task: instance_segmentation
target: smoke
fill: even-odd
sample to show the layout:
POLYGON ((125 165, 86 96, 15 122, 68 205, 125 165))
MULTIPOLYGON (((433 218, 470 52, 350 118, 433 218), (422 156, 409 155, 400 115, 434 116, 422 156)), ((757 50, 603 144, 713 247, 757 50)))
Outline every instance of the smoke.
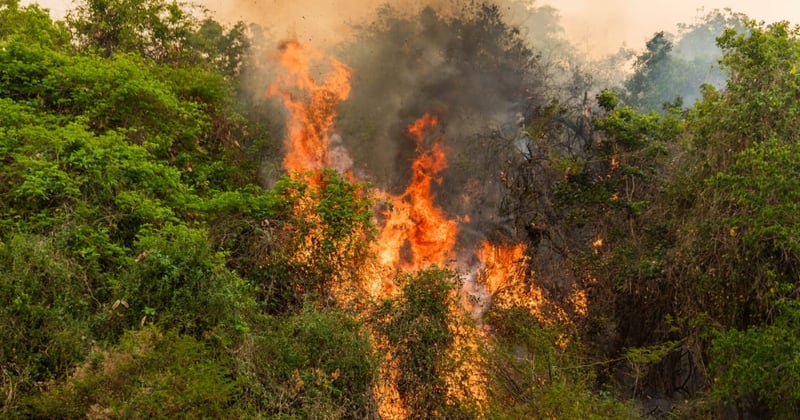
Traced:
POLYGON ((256 65, 250 68, 252 80, 246 90, 263 99, 266 88, 274 79, 275 64, 269 58, 285 32, 308 41, 347 65, 351 71, 351 93, 348 100, 338 105, 338 117, 332 138, 336 139, 339 155, 345 148, 349 153, 356 178, 370 181, 383 190, 396 194, 403 192, 411 178, 411 163, 417 157, 416 143, 406 134, 406 127, 426 113, 437 115, 440 123, 430 138, 442 137, 449 167, 442 175, 441 183, 434 185, 435 203, 454 219, 471 220, 460 228, 464 250, 472 250, 471 245, 491 231, 510 231, 498 211, 505 192, 501 179, 503 171, 520 157, 518 146, 521 129, 534 113, 549 100, 547 57, 554 58, 560 29, 555 11, 550 8, 539 9, 518 1, 506 1, 503 6, 458 0, 419 3, 405 2, 398 7, 367 1, 335 3, 299 1, 294 4, 231 2, 241 6, 248 5, 247 16, 258 19, 265 30, 255 51, 256 65))
MULTIPOLYGON (((277 1, 252 1, 237 0, 214 6, 219 14, 227 19, 257 22, 263 30, 255 57, 262 62, 252 68, 252 81, 247 90, 262 98, 274 76, 275 65, 268 58, 280 40, 290 37, 324 50, 351 68, 351 96, 338 106, 339 116, 334 127, 338 153, 348 150, 356 176, 392 193, 401 194, 411 178, 411 164, 417 153, 414 141, 405 134, 405 127, 426 113, 435 114, 441 122, 434 137, 442 136, 449 166, 434 189, 436 201, 450 216, 471 222, 461 224, 462 240, 469 244, 488 235, 515 235, 508 217, 500 212, 506 192, 503 178, 523 157, 518 145, 527 143, 522 127, 540 116, 554 99, 583 116, 593 89, 605 87, 605 80, 597 80, 599 73, 589 74, 584 68, 588 62, 565 38, 560 11, 525 0, 503 0, 496 4, 462 0, 407 1, 385 4, 384 0, 321 1, 317 0, 277 1)), ((598 22, 611 15, 598 13, 598 22)), ((627 26, 627 20, 608 27, 627 26)), ((603 3, 613 10, 616 3, 603 3)))
POLYGON ((637 58, 634 73, 624 84, 628 91, 624 93, 627 102, 644 112, 655 111, 662 111, 665 103, 672 103, 679 97, 685 106, 690 106, 701 97, 701 84, 710 84, 719 89, 723 87, 728 76, 718 63, 722 56, 722 52, 716 44, 716 39, 728 28, 744 31, 746 16, 728 11, 714 10, 694 24, 679 24, 679 34, 675 35, 667 32, 658 32, 647 44, 647 50, 637 58))
POLYGON ((500 217, 498 211, 504 190, 500 178, 504 165, 518 154, 514 142, 525 119, 535 106, 545 101, 540 58, 516 27, 506 23, 502 8, 492 5, 451 3, 447 10, 427 7, 411 12, 388 7, 380 8, 373 21, 355 27, 352 39, 337 45, 337 55, 353 69, 353 88, 351 97, 342 107, 338 130, 356 162, 356 171, 391 193, 401 193, 411 178, 410 165, 416 155, 415 143, 405 134, 405 127, 425 113, 434 113, 440 120, 439 128, 447 154, 448 168, 443 174, 441 184, 435 186, 436 203, 454 217, 469 216, 469 226, 462 226, 462 240, 471 243, 488 230, 496 229, 500 217))
MULTIPOLYGON (((383 5, 393 3, 386 0, 234 0, 223 2, 206 0, 199 2, 213 9, 225 20, 252 22, 269 29, 273 36, 279 38, 295 38, 301 42, 314 44, 319 47, 333 45, 347 38, 352 34, 351 25, 368 19, 383 5)), ((393 2, 394 7, 405 10, 419 9, 422 5, 446 5, 449 0, 405 0, 393 2)))
POLYGON ((663 2, 653 2, 633 0, 539 0, 537 4, 553 6, 560 11, 566 37, 584 53, 596 59, 615 52, 622 46, 638 48, 651 38, 654 32, 673 29, 680 23, 695 23, 706 15, 707 11, 717 9, 729 9, 746 14, 753 19, 768 21, 788 20, 795 23, 800 23, 800 3, 793 0, 776 0, 755 2, 751 0, 674 0, 663 2))

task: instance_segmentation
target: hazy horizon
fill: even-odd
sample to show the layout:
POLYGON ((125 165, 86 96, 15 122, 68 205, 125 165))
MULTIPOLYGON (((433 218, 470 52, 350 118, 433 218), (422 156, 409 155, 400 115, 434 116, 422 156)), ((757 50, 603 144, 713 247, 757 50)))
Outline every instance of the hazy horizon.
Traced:
MULTIPOLYGON (((764 0, 757 3, 750 0, 708 0, 701 3, 694 0, 673 0, 669 2, 645 2, 638 0, 541 0, 531 2, 536 6, 550 6, 559 10, 565 37, 580 50, 595 57, 617 52, 622 47, 641 49, 654 32, 663 31, 675 32, 679 23, 692 23, 711 10, 729 8, 733 11, 743 13, 756 20, 769 22, 787 20, 795 24, 800 23, 800 4, 794 0, 764 0)), ((343 1, 323 0, 231 0, 223 3, 213 0, 195 1, 211 10, 219 20, 253 22, 272 27, 289 35, 298 33, 314 43, 323 43, 341 36, 347 22, 367 15, 383 4, 390 4, 399 7, 424 1, 350 0, 343 1)), ((21 4, 38 3, 49 10, 55 18, 62 18, 73 3, 67 0, 23 0, 21 4)), ((447 3, 448 0, 430 0, 423 3, 447 3)))

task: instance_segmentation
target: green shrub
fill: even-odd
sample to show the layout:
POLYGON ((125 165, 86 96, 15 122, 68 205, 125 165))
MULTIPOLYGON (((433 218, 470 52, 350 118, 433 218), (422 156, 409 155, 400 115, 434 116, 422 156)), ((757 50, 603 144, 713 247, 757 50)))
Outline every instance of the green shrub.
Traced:
POLYGON ((638 417, 631 406, 621 401, 607 390, 596 393, 593 389, 596 376, 591 363, 585 364, 580 356, 582 349, 577 336, 565 337, 557 327, 544 325, 526 309, 513 307, 507 309, 491 307, 484 320, 494 328, 494 335, 486 348, 485 367, 489 376, 489 408, 488 417, 500 419, 535 418, 630 419, 638 417))
MULTIPOLYGON (((415 418, 443 417, 448 418, 470 418, 475 416, 473 402, 456 397, 453 386, 459 387, 463 385, 455 378, 463 361, 455 346, 459 338, 459 327, 470 322, 462 308, 458 293, 460 281, 456 274, 448 270, 432 267, 431 268, 401 277, 402 293, 397 299, 386 301, 377 311, 378 330, 386 339, 398 368, 397 389, 410 417, 415 418)), ((467 389, 458 389, 464 394, 471 396, 467 389)))
POLYGON ((52 238, 33 235, 14 235, 5 242, 0 242, 0 390, 5 400, 5 406, 0 413, 15 409, 17 396, 31 391, 36 383, 65 376, 71 368, 85 357, 91 344, 90 327, 96 303, 91 290, 78 265, 63 256, 55 246, 52 238))
POLYGON ((372 393, 372 388, 376 379, 378 362, 367 333, 361 327, 360 322, 342 313, 331 310, 319 311, 307 304, 300 312, 294 315, 266 318, 252 329, 252 334, 245 338, 242 348, 238 350, 239 358, 239 374, 244 385, 246 406, 252 411, 271 416, 289 418, 376 418, 376 408, 372 393))
POLYGON ((779 315, 773 324, 752 327, 744 331, 731 329, 714 338, 709 352, 711 357, 711 368, 714 373, 713 394, 719 401, 737 406, 746 410, 756 417, 769 418, 794 418, 800 410, 800 301, 784 301, 778 305, 779 315))
POLYGON ((245 284, 237 275, 226 268, 223 254, 213 251, 204 230, 190 228, 183 225, 167 225, 163 229, 147 231, 139 235, 136 245, 137 258, 120 274, 117 297, 130 305, 125 312, 129 325, 143 324, 152 322, 167 329, 174 329, 198 336, 219 325, 243 328, 245 314, 253 308, 252 301, 245 284))
POLYGON ((192 337, 173 332, 163 333, 154 327, 147 327, 139 331, 129 331, 122 338, 120 343, 109 351, 96 351, 66 380, 50 387, 40 395, 30 398, 27 407, 29 415, 52 418, 102 417, 121 418, 153 418, 190 417, 216 418, 236 416, 231 406, 237 398, 239 386, 233 378, 230 370, 231 360, 220 358, 203 343, 192 337))

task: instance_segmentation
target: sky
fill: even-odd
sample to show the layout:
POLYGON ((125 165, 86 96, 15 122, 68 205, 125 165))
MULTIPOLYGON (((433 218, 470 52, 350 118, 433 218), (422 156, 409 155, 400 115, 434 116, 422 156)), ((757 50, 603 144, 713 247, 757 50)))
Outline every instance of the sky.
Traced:
POLYGON ((774 22, 784 20, 800 25, 800 0, 674 0, 658 1, 636 0, 540 0, 535 4, 552 6, 561 12, 562 24, 569 39, 582 50, 603 54, 617 51, 623 44, 631 48, 640 48, 656 32, 662 30, 674 32, 678 23, 692 23, 712 10, 729 8, 736 12, 741 12, 758 21, 774 22))
MULTIPOLYGON (((678 23, 692 23, 710 10, 729 8, 736 12, 742 12, 755 19, 770 22, 785 20, 800 25, 800 0, 679 0, 654 1, 642 0, 535 0, 534 5, 548 5, 560 10, 566 37, 580 49, 595 57, 617 51, 623 45, 632 48, 639 48, 656 32, 662 30, 674 32, 678 23)), ((302 32, 304 25, 315 28, 317 38, 324 38, 328 32, 334 39, 348 17, 357 16, 384 3, 405 4, 422 0, 194 0, 219 14, 219 21, 254 21, 268 25, 272 23, 288 32, 302 32), (338 21, 330 16, 339 16, 338 21)), ((71 5, 71 0, 38 0, 38 4, 50 9, 53 16, 62 18, 71 5)), ((22 0, 23 5, 36 0, 22 0)))

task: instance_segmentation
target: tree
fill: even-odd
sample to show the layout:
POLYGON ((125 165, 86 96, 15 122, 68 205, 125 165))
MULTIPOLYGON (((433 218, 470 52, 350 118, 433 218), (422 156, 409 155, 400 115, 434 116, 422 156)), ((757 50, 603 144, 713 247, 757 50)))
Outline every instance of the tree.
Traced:
POLYGON ((718 63, 722 56, 722 52, 716 43, 716 38, 720 36, 728 29, 743 30, 746 16, 728 11, 713 10, 698 22, 690 25, 679 25, 679 33, 675 35, 661 31, 655 34, 646 44, 646 49, 636 57, 633 67, 634 72, 624 83, 625 91, 623 97, 627 103, 641 112, 654 111, 666 114, 665 105, 680 99, 683 105, 688 107, 701 98, 701 85, 708 84, 720 89, 724 84, 726 75, 718 63))
MULTIPOLYGON (((684 148, 670 148, 672 159, 654 193, 648 197, 649 205, 642 210, 639 222, 626 231, 614 230, 615 241, 604 240, 598 279, 613 279, 604 290, 617 286, 612 298, 619 302, 619 315, 633 308, 637 315, 621 316, 617 342, 626 347, 652 346, 662 342, 682 341, 682 348, 664 357, 662 364, 651 373, 652 386, 662 386, 667 393, 676 391, 697 392, 707 383, 703 359, 710 357, 719 381, 710 386, 718 397, 754 414, 775 409, 772 391, 793 399, 770 380, 756 374, 778 348, 769 344, 774 340, 793 341, 786 315, 798 297, 797 194, 796 174, 798 121, 796 76, 792 70, 798 63, 798 32, 786 24, 760 25, 750 22, 743 34, 729 28, 718 40, 724 54, 722 61, 730 74, 726 89, 719 91, 708 85, 703 87, 703 99, 685 114, 684 128, 666 135, 684 148), (764 343, 746 351, 742 348, 759 339, 764 343), (750 380, 746 388, 733 377, 750 380), (689 372, 680 372, 688 364, 689 372)), ((630 132, 622 122, 642 121, 613 114, 601 123, 606 135, 621 141, 630 132)), ((796 373, 791 368, 778 372, 782 382, 796 383, 796 373)))
POLYGON ((203 65, 232 77, 237 75, 249 45, 244 24, 240 22, 227 30, 219 23, 208 17, 201 20, 194 16, 208 12, 186 2, 174 0, 86 0, 81 2, 69 14, 67 21, 79 48, 84 51, 96 51, 106 58, 123 53, 135 53, 159 63, 167 63, 173 65, 203 65))
POLYGON ((0 40, 7 41, 12 37, 30 44, 39 44, 55 48, 65 48, 69 41, 68 30, 60 23, 54 23, 47 12, 36 4, 20 7, 18 0, 1 0, 0 5, 0 40))
POLYGON ((625 84, 626 89, 630 94, 629 101, 633 104, 637 104, 643 109, 652 109, 652 103, 645 102, 648 96, 654 96, 658 98, 662 96, 654 91, 658 88, 663 87, 674 88, 670 83, 657 84, 657 80, 664 74, 658 74, 671 70, 672 63, 671 62, 670 52, 673 47, 673 43, 668 38, 667 34, 663 31, 655 34, 646 44, 646 50, 638 56, 634 64, 634 74, 625 84))

